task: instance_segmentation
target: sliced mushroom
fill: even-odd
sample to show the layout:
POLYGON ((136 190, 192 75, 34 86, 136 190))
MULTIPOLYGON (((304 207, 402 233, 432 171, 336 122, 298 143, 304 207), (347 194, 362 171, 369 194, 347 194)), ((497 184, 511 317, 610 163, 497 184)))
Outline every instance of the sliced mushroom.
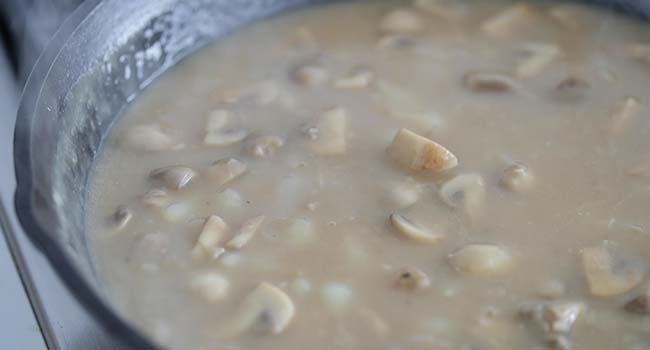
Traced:
POLYGON ((624 305, 624 309, 629 312, 639 314, 646 315, 650 315, 650 288, 647 288, 641 292, 641 293, 630 300, 624 305))
POLYGON ((284 146, 284 140, 278 136, 269 135, 265 136, 254 137, 246 142, 246 146, 247 152, 255 157, 260 158, 266 158, 274 155, 278 149, 284 146))
POLYGON ((228 226, 222 218, 216 215, 212 215, 207 218, 195 245, 192 251, 193 258, 200 259, 206 256, 210 257, 214 259, 218 258, 225 251, 219 245, 225 234, 228 228, 228 226))
POLYGON ((620 135, 624 131, 626 127, 629 123, 631 118, 635 116, 641 111, 642 105, 638 99, 633 97, 626 97, 622 102, 616 109, 612 114, 610 118, 610 131, 612 136, 620 135))
POLYGON ((485 202, 485 185, 483 179, 480 175, 471 173, 467 174, 462 174, 458 175, 446 182, 440 187, 439 196, 444 203, 453 208, 462 206, 467 214, 472 218, 476 218, 480 216, 483 211, 485 202))
POLYGON ((234 117, 233 113, 227 110, 217 109, 210 112, 206 124, 205 131, 204 144, 211 146, 228 146, 243 141, 247 135, 247 131, 239 128, 227 128, 227 126, 234 117))
POLYGON ((488 35, 497 36, 505 36, 516 33, 524 26, 532 24, 536 11, 530 4, 524 3, 518 3, 509 7, 484 21, 481 25, 481 30, 488 35))
POLYGON ((503 93, 514 91, 517 87, 517 85, 511 77, 507 75, 499 73, 473 71, 465 74, 463 78, 463 84, 469 89, 476 92, 503 93))
POLYGON ((313 87, 321 85, 325 83, 329 80, 329 75, 326 69, 320 65, 316 64, 305 64, 295 69, 292 74, 294 80, 300 84, 306 86, 313 87))
POLYGON ((453 268, 458 271, 466 274, 478 276, 486 276, 498 274, 505 272, 511 268, 512 262, 512 256, 505 248, 491 244, 469 244, 457 250, 449 255, 449 261, 453 268))
POLYGON ((586 278, 591 294, 601 297, 607 297, 622 294, 631 290, 635 287, 642 281, 644 274, 644 267, 640 262, 632 259, 615 259, 609 249, 603 246, 584 247, 581 252, 582 262, 586 278))
POLYGON ((412 10, 404 8, 401 8, 390 11, 380 22, 380 29, 385 32, 390 33, 411 33, 418 32, 424 29, 424 23, 419 14, 412 10))
POLYGON ((396 229, 398 233, 409 239, 422 243, 430 244, 434 244, 441 240, 444 236, 440 234, 433 232, 427 230, 419 226, 412 222, 402 215, 394 213, 390 215, 389 219, 392 226, 396 229))
POLYGON ((400 129, 395 136, 388 150, 389 156, 406 168, 417 171, 428 170, 439 172, 453 168, 458 165, 458 160, 453 153, 443 146, 429 139, 419 135, 407 129, 400 129))
POLYGON ((521 308, 519 313, 521 317, 531 323, 536 329, 542 333, 545 342, 550 349, 562 350, 566 350, 570 349, 570 334, 579 316, 585 308, 583 304, 578 302, 564 301, 555 301, 551 302, 541 302, 525 305, 521 308))
POLYGON ((431 284, 430 278, 424 272, 417 268, 413 267, 403 267, 398 273, 396 281, 396 286, 409 290, 414 290, 428 288, 431 284))
POLYGON ((555 94, 560 100, 567 101, 576 101, 582 99, 584 96, 585 92, 590 86, 588 82, 583 79, 576 77, 568 77, 561 81, 557 86, 555 90, 555 94))
POLYGON ((316 126, 319 131, 319 138, 309 143, 310 147, 313 152, 319 155, 332 156, 345 154, 347 150, 347 143, 346 139, 347 129, 347 114, 344 108, 337 107, 326 111, 322 114, 316 126))
POLYGON ((189 287, 199 293, 204 299, 210 303, 218 302, 223 300, 227 297, 230 287, 229 281, 222 275, 218 273, 203 273, 192 277, 189 287))
POLYGON ((249 220, 244 223, 237 234, 230 240, 226 244, 226 248, 233 250, 239 250, 251 240, 262 224, 265 220, 265 216, 259 216, 249 220))
POLYGON ((223 186, 233 180, 237 178, 245 173, 247 169, 247 164, 244 162, 235 158, 225 158, 217 161, 211 166, 206 170, 210 178, 212 178, 219 186, 223 186))
POLYGON ((126 227, 133 217, 133 213, 128 207, 124 206, 119 206, 116 211, 112 214, 110 218, 109 223, 114 232, 118 232, 123 230, 126 227))
POLYGON ((280 334, 288 327, 295 314, 295 308, 294 304, 288 295, 280 289, 266 282, 261 282, 253 291, 247 295, 233 317, 222 329, 219 338, 229 338, 237 336, 247 331, 256 330, 266 334, 280 334))
POLYGON ((173 149, 177 144, 162 128, 159 124, 145 124, 141 125, 135 126, 126 131, 125 141, 128 146, 137 150, 151 152, 155 152, 173 149))
POLYGON ((151 189, 141 197, 142 202, 146 205, 152 207, 161 208, 166 206, 171 203, 171 199, 168 193, 161 189, 151 189))
POLYGON ((535 178, 528 166, 520 162, 515 162, 504 169, 499 182, 502 187, 515 192, 525 191, 531 189, 535 182, 535 178))
POLYGON ((159 168, 154 170, 150 172, 150 178, 152 179, 161 181, 166 187, 170 189, 179 190, 187 186, 192 179, 196 176, 196 172, 192 169, 188 167, 184 166, 166 166, 168 167, 159 168))
POLYGON ((374 72, 367 68, 355 68, 346 76, 337 80, 334 87, 341 89, 362 89, 368 87, 372 82, 374 78, 374 72))
POLYGON ((516 77, 522 79, 532 78, 537 76, 549 65, 560 56, 560 49, 557 45, 545 43, 531 43, 524 47, 527 57, 520 62, 517 66, 515 74, 516 77))

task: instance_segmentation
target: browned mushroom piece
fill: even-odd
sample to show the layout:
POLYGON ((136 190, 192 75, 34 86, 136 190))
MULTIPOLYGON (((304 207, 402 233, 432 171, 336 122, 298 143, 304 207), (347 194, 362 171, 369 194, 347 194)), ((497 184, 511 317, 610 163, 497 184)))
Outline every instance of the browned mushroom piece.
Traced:
POLYGON ((650 315, 650 288, 645 288, 641 293, 634 297, 626 303, 625 302, 624 309, 627 311, 633 313, 645 315, 650 315))
POLYGON ((430 279, 426 273, 415 267, 405 267, 398 271, 397 278, 395 282, 396 286, 408 290, 415 290, 427 288, 431 285, 430 279))
POLYGON ((453 168, 458 165, 458 159, 450 150, 439 144, 434 141, 403 128, 398 131, 388 149, 389 156, 405 168, 417 171, 430 170, 435 172, 439 172, 453 168))
POLYGON ((463 77, 463 83, 469 90, 477 92, 492 93, 505 93, 514 91, 517 85, 511 77, 505 74, 489 72, 481 72, 473 71, 466 73, 463 77))
POLYGON ((133 217, 133 213, 132 210, 125 206, 119 206, 115 212, 111 215, 110 220, 110 224, 116 233, 117 232, 121 231, 126 227, 133 217))
POLYGON ((559 82, 554 91, 554 94, 558 100, 564 101, 568 102, 577 101, 584 98, 586 91, 590 86, 588 82, 581 78, 572 76, 566 78, 559 82))
POLYGON ((641 283, 645 270, 644 265, 641 260, 631 256, 616 256, 611 252, 609 248, 603 245, 593 246, 582 248, 581 255, 585 275, 589 289, 592 295, 601 297, 605 297, 617 295, 625 293, 631 290, 641 283))

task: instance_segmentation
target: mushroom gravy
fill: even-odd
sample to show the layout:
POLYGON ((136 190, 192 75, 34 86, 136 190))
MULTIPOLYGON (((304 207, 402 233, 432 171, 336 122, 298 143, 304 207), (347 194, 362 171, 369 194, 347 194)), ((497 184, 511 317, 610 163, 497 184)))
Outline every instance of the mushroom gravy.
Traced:
POLYGON ((578 4, 492 1, 415 0, 341 3, 311 7, 249 26, 182 62, 143 93, 115 126, 104 145, 90 184, 87 221, 101 274, 114 301, 125 316, 165 348, 211 350, 268 349, 506 350, 511 349, 650 349, 650 280, 647 273, 650 254, 650 38, 647 24, 578 4))

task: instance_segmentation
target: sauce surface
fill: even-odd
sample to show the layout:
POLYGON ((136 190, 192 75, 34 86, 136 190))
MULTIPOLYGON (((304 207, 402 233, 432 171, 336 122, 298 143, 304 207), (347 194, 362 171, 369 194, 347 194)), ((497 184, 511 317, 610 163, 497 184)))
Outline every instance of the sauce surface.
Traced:
POLYGON ((101 273, 116 303, 127 317, 163 346, 173 349, 227 350, 248 349, 383 349, 396 350, 618 349, 647 350, 650 345, 650 295, 647 272, 650 255, 650 176, 650 35, 646 24, 586 7, 566 4, 422 0, 411 2, 364 2, 327 5, 301 10, 247 27, 182 62, 142 94, 109 134, 91 180, 87 221, 101 273))

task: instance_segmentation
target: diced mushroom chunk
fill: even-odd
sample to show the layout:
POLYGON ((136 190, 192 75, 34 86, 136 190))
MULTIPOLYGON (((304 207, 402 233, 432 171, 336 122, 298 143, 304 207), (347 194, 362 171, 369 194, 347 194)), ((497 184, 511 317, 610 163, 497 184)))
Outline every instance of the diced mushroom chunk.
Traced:
POLYGON ((171 199, 168 193, 161 189, 152 189, 143 195, 141 199, 144 204, 151 207, 161 208, 166 206, 171 203, 171 199))
POLYGON ((454 269, 462 273, 478 276, 486 276, 498 274, 505 272, 511 268, 512 262, 512 256, 505 248, 491 244, 470 244, 459 249, 449 255, 449 259, 450 263, 454 269))
POLYGON ((400 288, 408 290, 414 290, 428 288, 431 284, 430 278, 424 272, 417 268, 413 267, 403 267, 398 273, 397 278, 395 284, 400 288))
POLYGON ((166 187, 170 189, 179 190, 187 186, 190 182, 196 175, 196 172, 192 169, 188 167, 184 166, 169 166, 153 170, 149 175, 151 179, 157 180, 162 182, 166 187))
POLYGON ((630 300, 624 305, 624 309, 629 312, 639 314, 646 315, 650 315, 650 288, 645 288, 641 293, 630 300))
POLYGON ((394 213, 390 215, 389 219, 391 224, 399 234, 411 240, 422 243, 430 244, 434 244, 441 240, 444 236, 435 232, 431 232, 415 224, 402 215, 394 213))
POLYGON ((513 79, 505 74, 486 72, 469 72, 463 76, 463 82, 464 86, 473 91, 478 92, 501 93, 510 92, 515 90, 517 86, 513 79))
POLYGON ((439 195, 442 201, 449 206, 453 208, 462 206, 467 214, 473 218, 479 217, 484 208, 485 196, 485 185, 483 179, 479 174, 461 174, 444 183, 440 188, 439 195))
POLYGON ((560 350, 566 350, 570 349, 570 334, 576 321, 585 308, 583 304, 578 302, 560 301, 542 302, 525 305, 520 309, 520 316, 526 320, 539 331, 541 332, 545 343, 549 349, 560 350))
POLYGON ((116 233, 122 230, 126 227, 133 217, 133 213, 128 207, 124 206, 119 206, 115 212, 111 215, 110 220, 110 225, 116 233))
POLYGON ((504 169, 499 182, 501 186, 509 190, 517 192, 524 191, 531 189, 534 184, 535 180, 534 176, 528 166, 520 162, 515 162, 504 169))
POLYGON ((532 43, 525 46, 524 49, 527 55, 518 65, 515 73, 516 77, 522 79, 531 78, 537 76, 560 55, 560 48, 556 45, 544 43, 532 43))
POLYGON ((207 218, 195 245, 192 251, 193 258, 200 259, 206 256, 215 259, 219 257, 225 251, 219 245, 225 234, 228 228, 228 227, 224 220, 220 217, 215 215, 212 215, 207 218))
POLYGON ((159 124, 146 124, 135 126, 127 130, 125 141, 128 146, 137 150, 151 152, 156 152, 173 149, 177 144, 162 128, 159 124))
POLYGON ((341 89, 360 89, 365 88, 369 86, 373 80, 374 76, 374 72, 367 68, 356 68, 351 71, 348 75, 336 81, 335 87, 341 89))
POLYGON ((326 69, 320 65, 316 64, 305 64, 295 69, 292 74, 295 81, 302 85, 306 86, 313 87, 321 85, 325 83, 329 80, 329 75, 326 69))
POLYGON ((535 10, 531 5, 524 3, 517 3, 481 23, 481 30, 485 33, 494 36, 506 36, 515 33, 525 25, 530 25, 535 15, 535 10))
POLYGON ((212 303, 224 300, 227 296, 230 288, 230 283, 224 276, 218 273, 203 273, 193 277, 190 282, 190 288, 199 293, 207 302, 212 303))
POLYGON ((254 236, 257 231, 264 221, 266 216, 259 216, 245 222, 242 226, 237 234, 230 240, 226 244, 226 248, 234 250, 240 249, 246 245, 254 236))
POLYGON ((228 338, 237 336, 247 331, 256 331, 266 334, 270 334, 274 335, 282 333, 289 325, 295 314, 295 308, 294 304, 288 295, 280 289, 266 282, 261 282, 253 291, 247 295, 231 320, 221 329, 220 338, 228 338))
POLYGON ((207 171, 210 178, 212 178, 219 186, 223 186, 228 183, 242 175, 246 172, 247 168, 247 164, 244 162, 235 158, 225 158, 215 162, 207 171))
POLYGON ((642 106, 640 102, 637 98, 631 97, 626 97, 620 104, 612 114, 610 118, 610 131, 613 136, 620 135, 624 131, 626 127, 629 123, 631 118, 632 118, 640 112, 642 106))
POLYGON ((255 157, 260 158, 267 158, 273 156, 277 150, 284 146, 284 140, 278 136, 269 135, 263 136, 255 137, 247 141, 247 152, 255 157))
POLYGON ((395 136, 388 150, 389 156, 403 166, 411 170, 419 171, 428 170, 439 172, 453 168, 458 165, 458 160, 452 152, 443 146, 429 139, 419 135, 407 129, 400 129, 395 136))
POLYGON ((335 108, 324 112, 321 116, 316 126, 319 131, 318 139, 314 140, 310 143, 310 147, 313 152, 320 155, 332 156, 345 154, 347 150, 347 143, 346 139, 347 129, 347 114, 344 108, 335 108))
POLYGON ((206 122, 204 144, 212 146, 228 146, 242 141, 247 135, 246 130, 235 128, 227 128, 227 126, 234 117, 233 113, 227 110, 218 109, 211 112, 210 113, 206 122))
POLYGON ((399 8, 388 13, 380 22, 380 29, 385 32, 392 33, 412 33, 421 31, 424 27, 423 21, 418 13, 412 10, 404 8, 399 8))
POLYGON ((581 254, 582 262, 586 278, 591 294, 601 297, 605 297, 617 295, 630 291, 642 281, 644 274, 644 268, 642 263, 633 259, 616 259, 607 247, 603 246, 594 246, 581 249, 581 254))

